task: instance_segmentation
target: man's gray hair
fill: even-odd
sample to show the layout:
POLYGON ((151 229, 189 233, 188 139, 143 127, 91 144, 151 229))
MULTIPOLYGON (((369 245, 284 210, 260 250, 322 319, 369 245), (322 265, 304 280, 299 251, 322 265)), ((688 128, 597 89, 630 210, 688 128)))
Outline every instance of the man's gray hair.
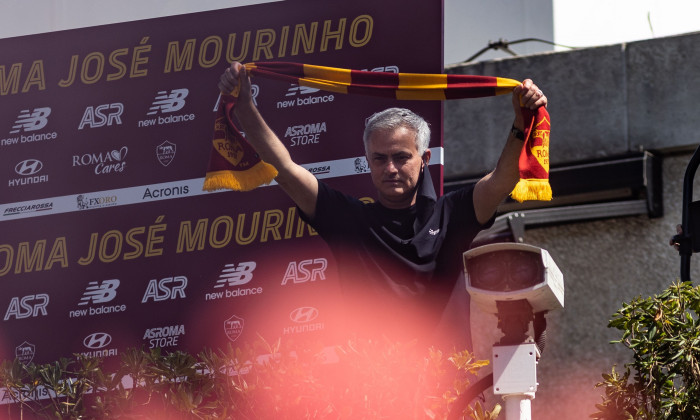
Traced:
POLYGON ((363 140, 366 154, 368 154, 369 139, 372 133, 378 130, 394 130, 400 127, 405 127, 416 132, 416 145, 419 155, 422 156, 429 146, 431 132, 428 124, 422 117, 407 109, 403 108, 389 108, 376 113, 367 119, 363 136, 363 140))

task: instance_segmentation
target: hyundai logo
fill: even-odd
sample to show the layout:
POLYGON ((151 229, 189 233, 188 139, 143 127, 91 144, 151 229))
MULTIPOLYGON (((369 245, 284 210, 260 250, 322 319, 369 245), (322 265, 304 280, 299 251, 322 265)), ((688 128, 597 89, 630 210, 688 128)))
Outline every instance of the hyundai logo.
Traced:
POLYGON ((20 175, 27 176, 33 175, 37 173, 41 170, 43 166, 42 162, 36 159, 28 159, 18 163, 15 167, 15 172, 20 175))
POLYGON ((87 335, 83 341, 84 346, 91 349, 100 349, 105 347, 110 344, 112 339, 110 335, 106 333, 102 332, 99 332, 87 335))
POLYGON ((300 307, 290 312, 290 318, 293 322, 298 323, 306 323, 312 321, 318 317, 318 310, 313 307, 300 307))

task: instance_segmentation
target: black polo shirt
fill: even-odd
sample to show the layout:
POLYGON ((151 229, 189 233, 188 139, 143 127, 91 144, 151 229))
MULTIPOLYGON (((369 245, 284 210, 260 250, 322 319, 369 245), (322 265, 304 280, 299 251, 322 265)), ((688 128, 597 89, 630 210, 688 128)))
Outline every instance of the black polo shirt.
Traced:
POLYGON ((319 234, 329 246, 336 260, 338 274, 345 299, 344 305, 349 326, 360 334, 385 335, 399 339, 428 337, 437 325, 463 268, 462 256, 478 232, 491 224, 493 220, 484 225, 478 224, 473 205, 473 187, 451 192, 437 199, 428 170, 419 181, 417 203, 413 206, 401 210, 388 209, 377 202, 368 204, 334 189, 319 180, 319 191, 314 220, 305 219, 319 234))

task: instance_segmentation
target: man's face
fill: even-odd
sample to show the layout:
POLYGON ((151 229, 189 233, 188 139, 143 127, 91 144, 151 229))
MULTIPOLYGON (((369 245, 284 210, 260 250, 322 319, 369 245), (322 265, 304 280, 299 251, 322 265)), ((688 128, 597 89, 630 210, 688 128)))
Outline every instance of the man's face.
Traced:
MULTIPOLYGON (((416 146, 416 132, 403 126, 393 130, 377 130, 370 136, 368 144, 368 154, 367 158, 373 183, 378 192, 378 201, 387 208, 405 208, 415 203, 416 188, 420 173, 422 161, 416 146)), ((428 149, 425 158, 429 158, 430 153, 428 149)))

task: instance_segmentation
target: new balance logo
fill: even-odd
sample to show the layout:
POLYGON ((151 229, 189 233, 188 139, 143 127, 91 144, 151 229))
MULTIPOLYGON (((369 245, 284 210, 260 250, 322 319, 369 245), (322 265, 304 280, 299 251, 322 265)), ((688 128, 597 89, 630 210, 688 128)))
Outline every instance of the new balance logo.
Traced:
POLYGON ((120 285, 120 281, 116 278, 111 280, 105 280, 100 283, 96 281, 90 282, 78 305, 86 305, 90 303, 96 304, 108 302, 114 299, 117 293, 116 290, 120 285))
POLYGON ((301 95, 314 93, 319 92, 319 89, 305 86, 301 86, 293 84, 288 90, 285 96, 294 96, 299 94, 301 95))
POLYGON ((41 108, 36 108, 32 111, 26 110, 22 110, 14 124, 10 133, 18 133, 21 131, 27 132, 40 130, 46 126, 48 122, 48 117, 51 112, 51 108, 47 107, 43 107, 41 108))
POLYGON ((170 94, 166 91, 159 91, 147 114, 148 115, 153 115, 159 112, 168 113, 177 111, 183 108, 186 103, 184 99, 188 96, 189 90, 185 88, 180 89, 175 89, 170 91, 170 94))
POLYGON ((376 72, 381 72, 394 73, 398 74, 400 69, 396 66, 392 65, 387 65, 389 66, 382 66, 373 68, 368 70, 369 69, 364 69, 365 71, 376 72))
POLYGON ((242 262, 237 265, 235 264, 226 264, 214 288, 229 287, 237 286, 245 284, 251 281, 253 277, 253 271, 256 267, 256 262, 242 262))

